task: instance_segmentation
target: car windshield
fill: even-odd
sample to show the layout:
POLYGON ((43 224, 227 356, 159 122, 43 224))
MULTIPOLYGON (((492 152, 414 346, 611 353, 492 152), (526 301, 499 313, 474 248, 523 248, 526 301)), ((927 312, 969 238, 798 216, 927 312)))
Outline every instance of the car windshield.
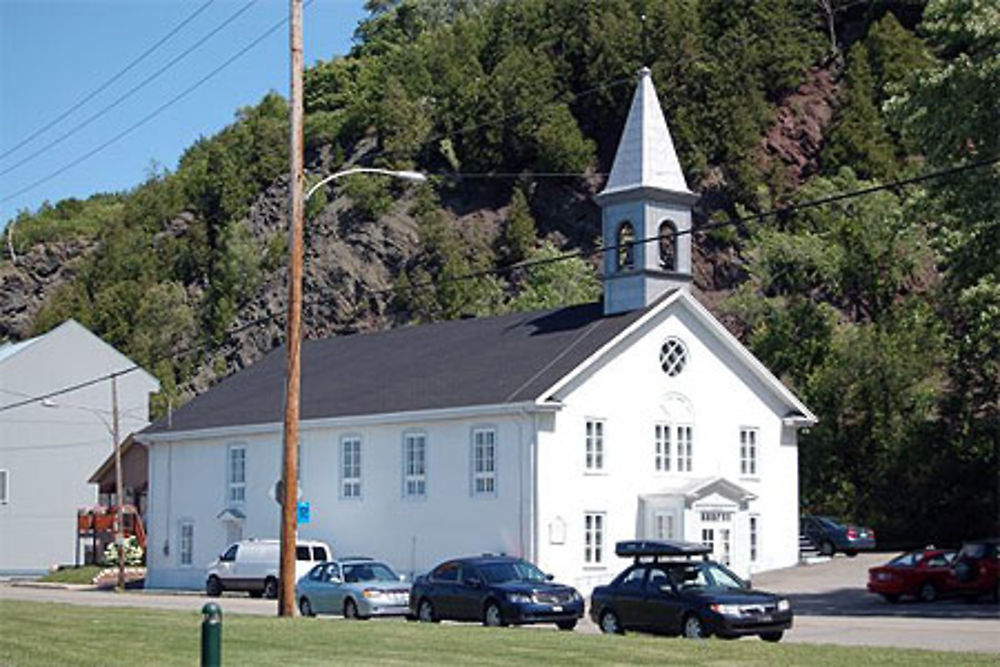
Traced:
POLYGON ((842 527, 840 523, 829 517, 817 517, 818 521, 827 528, 834 529, 839 529, 842 527))
POLYGON ((907 567, 915 565, 917 556, 918 554, 914 552, 910 552, 897 557, 889 562, 889 565, 896 566, 907 567))
POLYGON ((497 562, 480 565, 479 569, 487 582, 494 584, 512 581, 520 581, 539 582, 546 581, 546 576, 535 566, 524 561, 513 561, 511 562, 497 562))
POLYGON ((682 589, 700 588, 709 589, 739 590, 745 588, 743 582, 737 577, 716 563, 709 562, 686 564, 679 567, 672 568, 671 576, 677 586, 682 589))
POLYGON ((352 564, 346 564, 343 566, 344 574, 344 581, 347 583, 352 583, 378 581, 399 581, 398 577, 386 564, 375 562, 370 563, 352 564))

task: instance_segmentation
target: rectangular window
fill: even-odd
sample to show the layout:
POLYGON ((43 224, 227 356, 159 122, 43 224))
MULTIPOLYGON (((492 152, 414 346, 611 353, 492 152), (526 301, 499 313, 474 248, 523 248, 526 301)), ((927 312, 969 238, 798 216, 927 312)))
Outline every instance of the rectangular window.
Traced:
POLYGON ((655 470, 658 472, 669 472, 671 465, 671 433, 670 426, 665 424, 655 424, 655 470))
POLYGON ((361 497, 361 438, 352 436, 343 438, 341 442, 341 496, 346 499, 356 499, 361 497))
POLYGON ((194 533, 194 523, 187 521, 180 524, 180 537, 179 560, 181 566, 188 566, 192 565, 193 561, 194 533))
POLYGON ((714 529, 702 528, 702 544, 711 548, 714 555, 715 548, 715 544, 714 529))
POLYGON ((604 540, 605 513, 601 512, 590 512, 585 514, 585 520, 584 563, 593 565, 602 564, 604 552, 603 548, 604 540))
POLYGON ((426 495, 426 436, 422 434, 406 434, 404 438, 404 497, 422 497, 426 495))
POLYGON ((676 430, 677 454, 677 472, 692 472, 692 426, 678 426, 676 430))
POLYGON ((603 470, 604 466, 604 422, 599 420, 588 420, 586 423, 586 441, 585 464, 586 470, 592 470, 596 471, 603 470))
POLYGON ((493 429, 478 429, 473 431, 473 495, 493 495, 496 491, 496 435, 493 429))
POLYGON ((753 428, 745 428, 740 430, 740 470, 742 475, 757 475, 757 429, 753 428))
POLYGON ((674 514, 662 512, 657 512, 654 516, 654 539, 665 540, 674 539, 674 514))
POLYGON ((720 529, 720 536, 722 547, 721 562, 725 565, 730 565, 731 553, 730 533, 730 529, 720 529))
POLYGON ((245 502, 246 487, 246 448, 243 446, 230 446, 228 453, 227 478, 227 500, 231 503, 241 503, 245 502))
POLYGON ((0 505, 5 505, 9 503, 9 471, 5 469, 0 469, 0 505))
POLYGON ((750 562, 757 562, 758 546, 759 517, 755 516, 749 516, 749 535, 750 557, 750 562))

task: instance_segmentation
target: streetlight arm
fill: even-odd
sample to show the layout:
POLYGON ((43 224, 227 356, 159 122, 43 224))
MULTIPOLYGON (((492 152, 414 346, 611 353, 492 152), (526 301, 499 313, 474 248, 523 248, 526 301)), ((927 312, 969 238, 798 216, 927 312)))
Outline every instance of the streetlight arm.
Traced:
POLYGON ((419 172, 402 170, 402 171, 377 168, 357 167, 334 173, 325 177, 317 183, 312 186, 306 193, 304 198, 307 202, 311 196, 321 187, 332 181, 345 176, 362 173, 369 173, 385 175, 415 182, 424 182, 428 179, 424 174, 419 172))

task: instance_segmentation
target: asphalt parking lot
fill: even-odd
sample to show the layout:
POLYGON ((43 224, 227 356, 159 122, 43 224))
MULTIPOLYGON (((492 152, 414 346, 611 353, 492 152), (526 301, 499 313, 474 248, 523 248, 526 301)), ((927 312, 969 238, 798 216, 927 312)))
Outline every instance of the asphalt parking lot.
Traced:
MULTIPOLYGON (((785 641, 793 642, 905 647, 944 650, 1000 653, 1000 605, 984 601, 972 604, 959 600, 943 600, 932 603, 909 601, 891 604, 865 590, 868 568, 889 560, 891 554, 864 554, 852 559, 838 556, 828 562, 765 573, 754 577, 753 587, 789 596, 796 615, 794 628, 785 634, 785 641)), ((0 598, 99 606, 140 607, 196 612, 210 599, 219 602, 226 613, 272 615, 276 613, 276 602, 252 598, 228 593, 221 598, 208 598, 198 593, 143 590, 129 591, 121 594, 89 588, 41 587, 3 582, 0 586, 0 598)), ((586 616, 577 628, 578 632, 599 633, 586 616)), ((377 622, 403 622, 397 618, 377 622)), ((333 622, 345 622, 338 618, 329 618, 333 622)), ((759 641, 754 638, 746 638, 740 641, 759 641)))

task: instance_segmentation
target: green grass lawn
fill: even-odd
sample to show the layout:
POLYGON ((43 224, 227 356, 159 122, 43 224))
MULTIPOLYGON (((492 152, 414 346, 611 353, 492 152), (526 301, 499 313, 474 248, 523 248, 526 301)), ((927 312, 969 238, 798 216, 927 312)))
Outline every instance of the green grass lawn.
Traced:
MULTIPOLYGON (((392 665, 429 664, 484 665, 620 664, 749 665, 935 665, 996 665, 996 656, 884 648, 866 648, 796 644, 769 644, 755 640, 733 641, 710 640, 698 642, 680 639, 634 635, 619 637, 588 635, 545 629, 490 629, 472 625, 436 625, 400 622, 349 622, 310 618, 281 619, 272 617, 230 615, 223 618, 223 663, 230 665, 392 665)), ((194 665, 199 663, 201 615, 195 613, 162 611, 134 608, 106 608, 0 600, 0 664, 18 666, 41 665, 194 665)))
POLYGON ((91 565, 86 565, 77 567, 71 566, 64 567, 49 574, 39 580, 43 582, 52 582, 70 584, 91 584, 93 579, 103 568, 99 566, 91 565))

